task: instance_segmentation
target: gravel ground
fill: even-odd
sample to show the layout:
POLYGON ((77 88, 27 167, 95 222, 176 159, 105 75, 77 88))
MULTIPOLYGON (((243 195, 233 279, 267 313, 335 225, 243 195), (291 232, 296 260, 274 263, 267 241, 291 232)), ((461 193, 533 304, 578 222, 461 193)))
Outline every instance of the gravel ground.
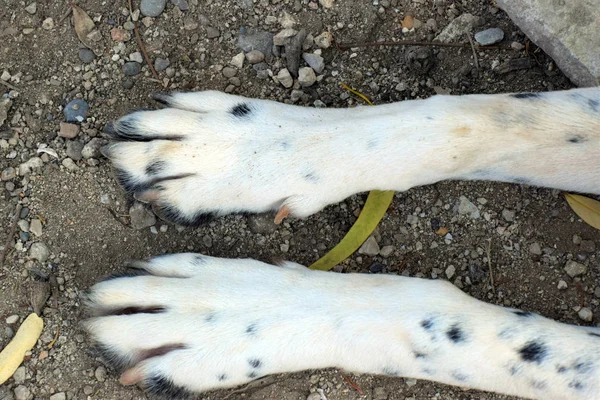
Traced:
MULTIPOLYGON (((115 184, 109 164, 96 151, 105 141, 101 133, 104 124, 133 109, 153 106, 149 94, 158 91, 216 89, 243 95, 319 107, 350 107, 360 102, 339 87, 342 81, 361 91, 378 104, 445 93, 452 94, 558 90, 572 87, 550 59, 526 39, 504 14, 485 0, 318 0, 171 0, 161 12, 164 1, 135 2, 130 14, 126 2, 87 0, 78 2, 94 21, 96 28, 86 39, 96 53, 83 48, 76 37, 66 1, 34 3, 6 0, 0 11, 0 181, 0 238, 4 244, 17 203, 24 207, 4 265, 0 269, 0 347, 4 346, 30 311, 24 289, 37 271, 55 276, 59 292, 44 310, 45 328, 40 340, 12 379, 0 387, 0 399, 143 399, 147 396, 136 388, 120 387, 115 376, 93 352, 79 323, 84 316, 78 294, 106 274, 121 270, 124 261, 168 252, 195 251, 216 256, 255 258, 268 261, 284 258, 309 265, 337 243, 352 224, 366 197, 357 195, 304 220, 289 220, 277 227, 270 222, 271 216, 228 216, 196 229, 182 228, 160 221, 136 207, 115 184), (341 49, 331 44, 383 40, 434 40, 463 41, 488 28, 500 28, 505 35, 500 48, 476 52, 477 64, 470 48, 381 47, 341 49), (150 59, 157 71, 158 81, 145 62, 132 30, 136 23, 150 59)), ((365 247, 335 270, 341 272, 358 271, 447 279, 471 295, 489 302, 529 310, 569 323, 592 325, 599 312, 600 234, 576 218, 558 191, 523 186, 491 183, 443 182, 397 194, 387 215, 365 247), (489 285, 492 270, 496 286, 489 285)), ((363 391, 362 395, 351 387, 337 369, 277 376, 244 392, 233 391, 202 394, 201 399, 321 399, 321 392, 328 399, 505 399, 509 398, 417 380, 348 375, 363 391)), ((477 36, 478 40, 495 40, 496 30, 477 36)))

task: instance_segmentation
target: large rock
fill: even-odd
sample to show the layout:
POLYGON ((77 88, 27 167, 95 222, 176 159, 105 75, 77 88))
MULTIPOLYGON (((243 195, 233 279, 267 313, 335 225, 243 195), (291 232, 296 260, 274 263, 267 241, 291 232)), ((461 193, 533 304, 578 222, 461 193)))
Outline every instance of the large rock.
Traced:
POLYGON ((562 71, 576 84, 580 86, 596 86, 600 84, 600 8, 597 0, 572 0, 568 1, 530 0, 496 0, 496 2, 511 18, 527 36, 553 58, 562 71))

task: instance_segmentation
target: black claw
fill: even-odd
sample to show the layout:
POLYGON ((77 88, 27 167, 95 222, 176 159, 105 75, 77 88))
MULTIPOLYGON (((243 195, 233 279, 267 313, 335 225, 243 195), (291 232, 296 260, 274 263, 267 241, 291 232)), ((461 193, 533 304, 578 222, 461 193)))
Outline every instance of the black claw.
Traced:
POLYGON ((152 99, 157 102, 163 105, 168 106, 170 105, 171 95, 162 93, 155 93, 153 94, 152 95, 152 99))
POLYGON ((145 380, 144 385, 149 393, 167 398, 174 399, 187 399, 192 397, 193 393, 188 390, 184 387, 175 385, 172 380, 158 375, 155 375, 145 380))
POLYGON ((214 218, 213 214, 209 212, 203 213, 204 212, 199 212, 190 217, 183 214, 176 208, 167 204, 158 205, 153 203, 152 208, 153 212, 162 220, 184 226, 197 227, 206 223, 214 218))

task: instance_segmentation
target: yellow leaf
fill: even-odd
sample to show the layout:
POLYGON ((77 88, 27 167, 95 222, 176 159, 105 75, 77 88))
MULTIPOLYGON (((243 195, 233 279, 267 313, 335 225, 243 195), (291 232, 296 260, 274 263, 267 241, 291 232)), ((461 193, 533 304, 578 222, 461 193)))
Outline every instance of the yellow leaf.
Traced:
POLYGON ((570 206, 579 217, 585 222, 596 229, 600 229, 600 202, 596 200, 584 196, 573 194, 565 193, 565 198, 570 206))
POLYGON ((13 338, 0 353, 0 385, 10 378, 23 361, 26 353, 34 347, 43 329, 43 320, 34 312, 29 315, 22 324, 13 338))
POLYGON ((73 17, 74 27, 77 35, 80 41, 88 48, 92 49, 88 42, 88 35, 95 29, 95 25, 92 19, 88 16, 86 12, 78 6, 71 3, 71 5, 73 12, 73 17))
POLYGON ((330 270, 336 265, 340 263, 355 252, 372 233, 385 214, 394 196, 394 191, 371 191, 368 196, 362 211, 357 220, 339 244, 309 267, 310 269, 321 270, 330 270))

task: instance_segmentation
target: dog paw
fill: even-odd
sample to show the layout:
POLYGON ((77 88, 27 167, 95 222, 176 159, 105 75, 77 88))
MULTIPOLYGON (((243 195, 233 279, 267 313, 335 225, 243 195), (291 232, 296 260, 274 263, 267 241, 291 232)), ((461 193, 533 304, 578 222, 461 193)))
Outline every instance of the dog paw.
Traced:
POLYGON ((121 382, 125 384, 139 383, 153 393, 179 398, 189 393, 239 385, 269 374, 308 368, 314 359, 324 359, 318 352, 333 345, 311 345, 310 336, 319 334, 313 330, 324 317, 295 287, 311 284, 307 279, 311 271, 297 264, 285 263, 279 267, 252 260, 222 259, 188 253, 159 256, 147 262, 133 262, 134 273, 111 277, 92 287, 86 295, 86 302, 92 316, 84 325, 106 361, 122 372, 121 382))
POLYGON ((112 161, 120 184, 138 200, 151 203, 157 214, 182 225, 197 225, 209 215, 242 212, 259 212, 282 209, 280 217, 290 214, 300 217, 308 216, 329 204, 355 193, 347 188, 336 191, 333 199, 327 197, 339 179, 331 172, 340 167, 329 163, 332 146, 323 130, 314 130, 312 121, 319 121, 322 110, 291 106, 269 101, 249 99, 212 91, 161 95, 155 98, 167 107, 159 110, 134 112, 116 121, 104 131, 114 140, 102 151, 112 161))

